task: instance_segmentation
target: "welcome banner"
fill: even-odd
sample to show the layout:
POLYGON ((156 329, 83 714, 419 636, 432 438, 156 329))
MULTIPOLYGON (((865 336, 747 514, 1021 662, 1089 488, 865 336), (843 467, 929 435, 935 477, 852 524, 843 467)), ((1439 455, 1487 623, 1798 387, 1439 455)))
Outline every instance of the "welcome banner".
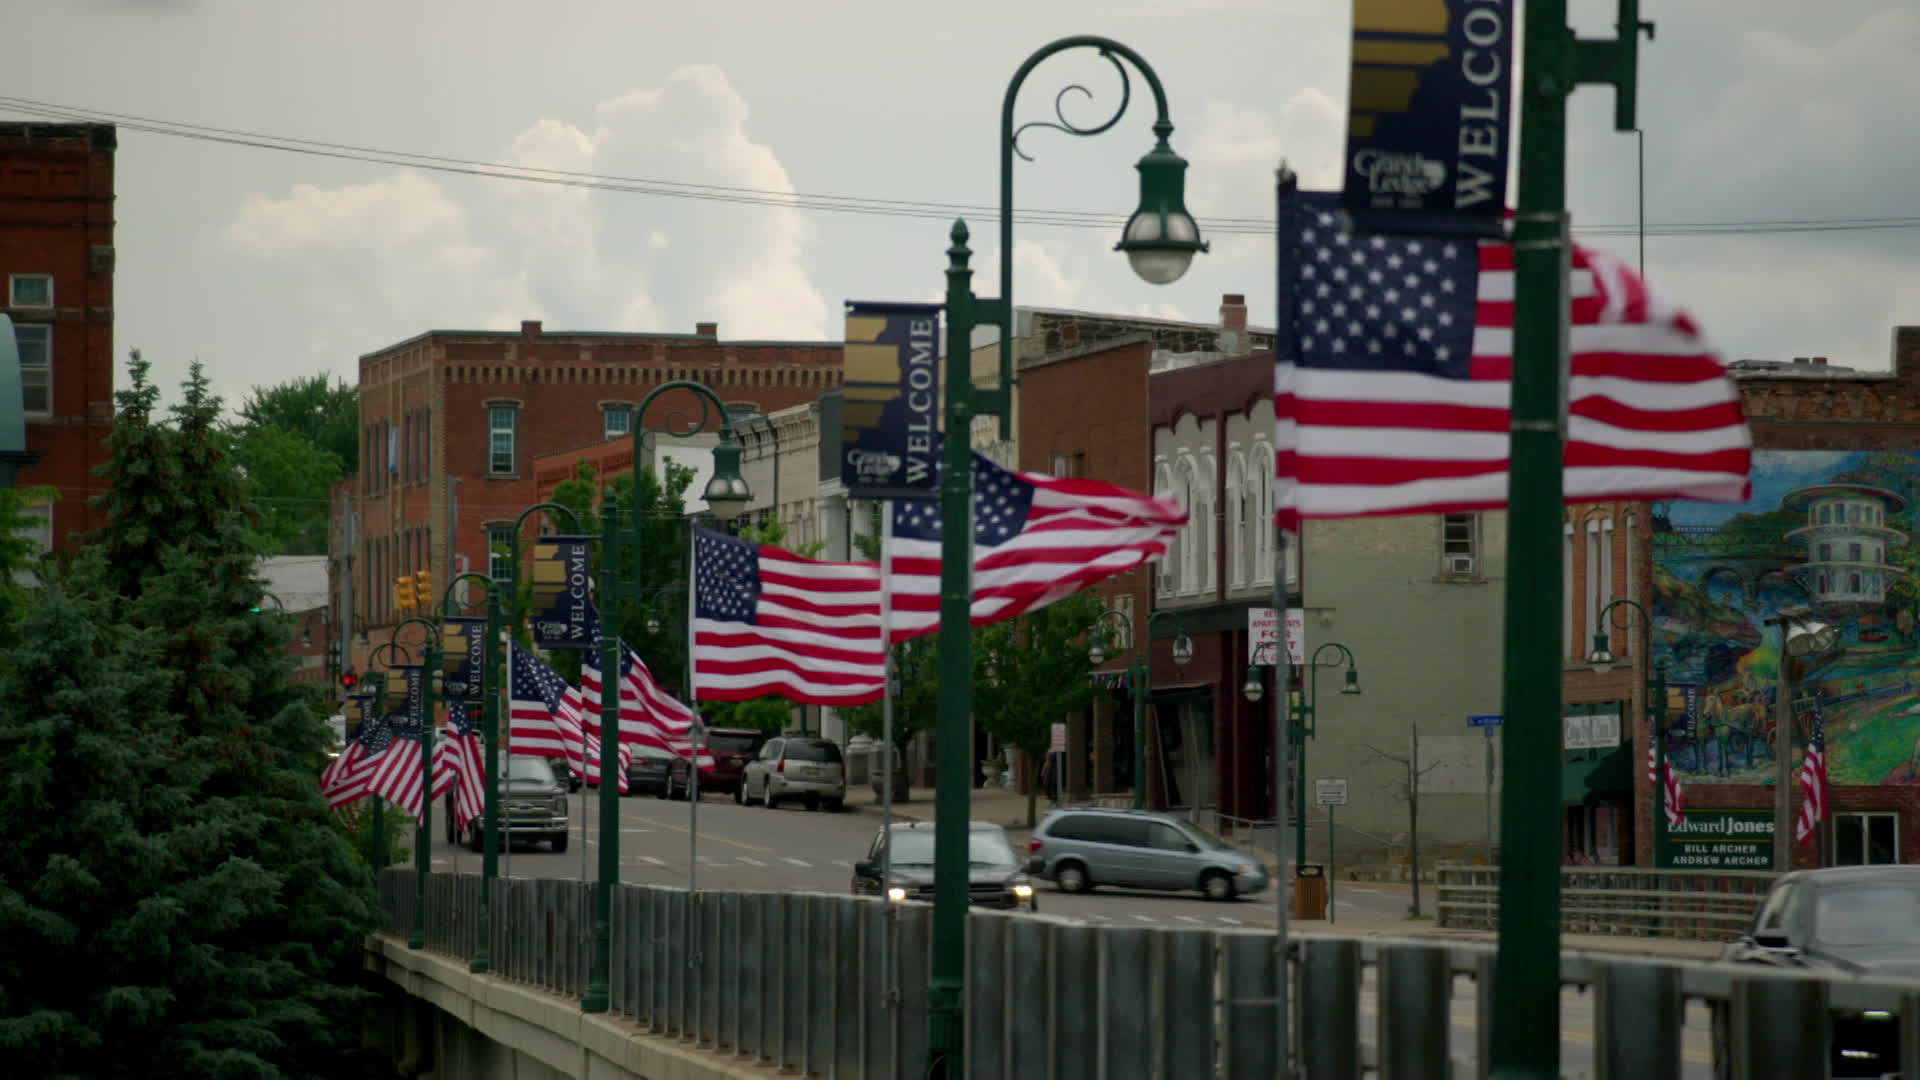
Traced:
POLYGON ((936 471, 940 410, 940 305, 858 302, 847 303, 844 364, 841 480, 852 498, 924 501, 938 498, 936 471))
POLYGON ((532 569, 531 637, 535 647, 547 650, 586 650, 594 647, 595 628, 590 601, 591 579, 590 536, 542 536, 534 545, 532 569))

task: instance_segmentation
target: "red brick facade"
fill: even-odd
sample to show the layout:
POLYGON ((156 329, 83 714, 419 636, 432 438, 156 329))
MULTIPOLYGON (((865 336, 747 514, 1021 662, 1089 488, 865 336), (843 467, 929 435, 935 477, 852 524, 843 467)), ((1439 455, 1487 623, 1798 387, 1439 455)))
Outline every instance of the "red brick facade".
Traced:
POLYGON ((22 349, 28 451, 40 454, 39 462, 20 473, 20 486, 54 486, 60 493, 51 510, 51 532, 56 550, 72 550, 71 535, 91 530, 97 523, 86 503, 98 481, 93 471, 106 462, 113 411, 113 230, 116 130, 112 125, 12 123, 0 123, 0 306, 12 318, 22 349))
MULTIPOLYGON (((359 514, 353 552, 354 609, 378 642, 401 616, 393 608, 393 579, 427 568, 442 592, 460 569, 487 573, 490 529, 510 527, 523 510, 541 500, 535 462, 541 455, 605 443, 604 412, 609 408, 635 408, 655 387, 682 378, 705 384, 724 400, 764 412, 811 401, 841 379, 841 343, 722 342, 713 323, 700 323, 693 334, 548 333, 530 320, 518 332, 432 331, 360 358, 361 469, 336 491, 336 499, 351 500, 359 514), (490 428, 495 406, 511 411, 511 439, 495 461, 490 428), (446 536, 451 516, 455 533, 451 559, 446 536)), ((701 414, 700 400, 689 392, 675 390, 648 407, 648 427, 683 429, 701 414)), ((338 594, 343 529, 334 530, 335 598, 338 594)), ((356 638, 351 658, 356 670, 366 670, 366 650, 356 638)))

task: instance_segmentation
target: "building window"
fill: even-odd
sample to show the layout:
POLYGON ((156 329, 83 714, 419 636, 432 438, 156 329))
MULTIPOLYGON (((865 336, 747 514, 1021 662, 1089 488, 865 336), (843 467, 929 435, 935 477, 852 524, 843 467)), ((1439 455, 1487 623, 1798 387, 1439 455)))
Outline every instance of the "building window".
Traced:
POLYGON ((489 561, 489 577, 496 581, 503 581, 510 577, 512 572, 511 560, 512 534, 512 527, 508 525, 496 525, 488 527, 489 561))
POLYGON ((1477 573, 1478 537, 1478 514, 1448 514, 1442 518, 1442 572, 1448 575, 1473 575, 1477 573))
POLYGON ((631 406, 619 405, 621 406, 608 406, 603 409, 603 434, 605 438, 610 439, 627 436, 632 430, 633 410, 631 406))
POLYGON ((516 441, 517 409, 509 405, 495 405, 489 407, 489 473, 496 475, 510 475, 516 471, 516 441))
POLYGON ((1856 596, 1862 592, 1862 579, 1860 574, 1856 572, 1849 575, 1849 585, 1848 592, 1856 596))
POLYGON ((1899 863, 1898 826, 1897 814, 1889 812, 1873 813, 1837 813, 1833 815, 1835 844, 1834 865, 1864 865, 1899 863))
POLYGON ((1073 478, 1082 476, 1084 472, 1084 454, 1079 452, 1052 454, 1048 474, 1057 478, 1073 478))
POLYGON ((1858 562, 1862 560, 1862 545, 1858 543, 1851 543, 1849 546, 1849 561, 1858 562))
POLYGON ((14 274, 9 277, 9 306, 19 308, 49 308, 53 306, 53 277, 47 274, 14 274))
POLYGON ((30 415, 46 415, 52 412, 51 392, 52 326, 15 324, 15 335, 21 369, 23 410, 30 415))

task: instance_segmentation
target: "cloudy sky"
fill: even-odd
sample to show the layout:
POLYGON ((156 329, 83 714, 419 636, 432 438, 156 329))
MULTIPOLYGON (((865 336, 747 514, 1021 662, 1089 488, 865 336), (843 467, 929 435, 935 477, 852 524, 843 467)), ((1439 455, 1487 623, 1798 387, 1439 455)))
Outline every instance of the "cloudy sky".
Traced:
MULTIPOLYGON (((836 339, 843 299, 932 299, 941 288, 949 211, 929 216, 799 210, 784 192, 815 206, 834 197, 991 207, 997 200, 996 138, 1001 96, 1013 71, 1031 50, 1064 34, 1103 33, 1135 47, 1159 72, 1171 102, 1175 148, 1190 159, 1189 206, 1202 218, 1270 219, 1273 168, 1285 157, 1311 185, 1332 185, 1343 131, 1350 0, 1048 0, 1044 3, 748 2, 394 0, 62 0, 9 11, 9 52, 0 97, 317 143, 622 178, 626 191, 507 181, 398 163, 276 151, 122 128, 118 165, 116 345, 140 348, 170 383, 198 356, 224 393, 319 370, 351 375, 356 357, 429 328, 510 328, 531 317, 557 328, 682 332, 718 320, 724 338, 836 339), (662 186, 721 198, 665 197, 662 186)), ((1920 97, 1920 12, 1900 0, 1645 0, 1659 40, 1642 50, 1649 278, 1695 313, 1730 358, 1827 355, 1834 363, 1885 369, 1893 325, 1920 322, 1920 228, 1660 236, 1670 224, 1919 216, 1920 140, 1908 114, 1920 97)), ((1223 292, 1247 293, 1256 323, 1273 317, 1272 238, 1225 233, 1175 286, 1144 286, 1111 249, 1117 229, 1029 224, 1015 229, 1016 302, 1212 320, 1223 292)), ((1133 162, 1149 148, 1151 113, 1139 101, 1116 129, 1093 140, 1030 132, 1014 200, 1020 209, 1124 215, 1135 203, 1133 162)), ((1622 226, 1635 222, 1635 137, 1612 132, 1612 91, 1590 87, 1577 96, 1571 119, 1570 193, 1575 224, 1622 226)), ((1059 87, 1084 82, 1093 97, 1065 99, 1072 119, 1095 123, 1117 98, 1113 71, 1089 53, 1053 59, 1026 84, 1020 118, 1046 118, 1059 87)), ((982 295, 994 292, 994 214, 972 211, 982 295)), ((1574 0, 1574 27, 1594 37, 1612 33, 1609 4, 1574 0)), ((1607 232, 1588 241, 1633 258, 1634 237, 1607 232)), ((0 117, 43 118, 0 104, 0 117)))

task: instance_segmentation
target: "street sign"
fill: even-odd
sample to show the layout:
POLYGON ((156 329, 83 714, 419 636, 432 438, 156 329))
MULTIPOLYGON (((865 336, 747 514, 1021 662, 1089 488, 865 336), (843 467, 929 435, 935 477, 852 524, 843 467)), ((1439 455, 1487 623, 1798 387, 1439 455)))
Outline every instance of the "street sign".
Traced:
POLYGON ((1315 796, 1316 804, 1326 806, 1348 805, 1348 780, 1344 778, 1315 778, 1315 796))
MULTIPOLYGON (((1248 609, 1248 663, 1267 665, 1274 663, 1282 628, 1274 608, 1257 607, 1248 609)), ((1285 610, 1285 645, 1290 665, 1305 664, 1304 621, 1304 609, 1290 608, 1285 610)))
POLYGON ((1067 725, 1062 722, 1054 722, 1050 728, 1050 738, 1049 753, 1065 753, 1067 749, 1067 725))
POLYGON ((1490 715, 1472 715, 1467 718, 1469 726, 1479 728, 1488 728, 1501 726, 1503 722, 1503 716, 1498 714, 1490 715))

